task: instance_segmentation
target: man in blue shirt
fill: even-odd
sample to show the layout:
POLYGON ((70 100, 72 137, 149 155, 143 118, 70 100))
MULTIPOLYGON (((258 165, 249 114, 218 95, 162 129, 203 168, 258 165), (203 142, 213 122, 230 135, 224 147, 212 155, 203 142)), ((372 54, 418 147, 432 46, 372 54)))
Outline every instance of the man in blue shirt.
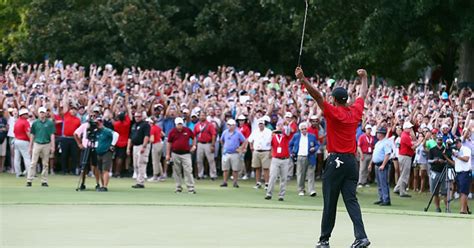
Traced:
POLYGON ((372 158, 372 164, 368 166, 370 171, 373 165, 375 165, 375 172, 377 175, 379 200, 373 203, 382 206, 390 206, 391 204, 389 193, 390 190, 388 181, 389 173, 389 164, 390 156, 392 152, 390 141, 386 138, 387 130, 385 127, 381 127, 377 132, 377 139, 379 140, 375 145, 372 158))
POLYGON ((245 138, 242 134, 236 127, 236 121, 230 118, 227 122, 228 129, 225 130, 222 134, 220 141, 223 147, 222 165, 223 175, 223 183, 219 186, 223 187, 227 187, 228 171, 232 168, 233 182, 233 187, 240 188, 237 182, 238 178, 238 172, 240 171, 241 161, 240 157, 243 155, 246 150, 247 146, 247 142, 245 138))

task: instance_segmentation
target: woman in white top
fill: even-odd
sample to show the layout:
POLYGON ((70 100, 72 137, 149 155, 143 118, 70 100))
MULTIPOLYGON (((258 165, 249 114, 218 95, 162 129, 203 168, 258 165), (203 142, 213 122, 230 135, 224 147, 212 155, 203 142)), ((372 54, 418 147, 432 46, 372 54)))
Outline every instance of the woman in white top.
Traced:
POLYGON ((400 175, 400 170, 398 161, 398 157, 400 144, 401 137, 400 136, 402 132, 402 128, 400 126, 396 126, 395 131, 391 137, 388 139, 391 141, 392 145, 392 150, 394 151, 391 156, 392 161, 394 166, 394 182, 397 182, 400 175))

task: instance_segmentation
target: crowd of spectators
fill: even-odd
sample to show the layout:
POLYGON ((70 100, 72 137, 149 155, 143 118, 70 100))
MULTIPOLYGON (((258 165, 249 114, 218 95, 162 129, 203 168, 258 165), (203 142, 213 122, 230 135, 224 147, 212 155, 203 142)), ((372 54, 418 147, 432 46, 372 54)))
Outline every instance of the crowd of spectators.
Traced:
MULTIPOLYGON (((162 71, 131 67, 119 71, 109 64, 104 66, 92 65, 87 68, 77 64, 64 65, 62 61, 46 62, 39 64, 9 64, 0 69, 0 105, 0 171, 14 173, 19 177, 24 176, 31 156, 20 141, 28 141, 27 129, 17 123, 24 117, 31 123, 40 116, 40 107, 45 107, 47 117, 55 122, 55 149, 50 158, 50 174, 79 174, 79 150, 84 147, 76 142, 74 133, 80 125, 97 116, 101 117, 105 126, 118 133, 119 137, 115 147, 114 161, 111 173, 114 177, 134 176, 134 169, 128 141, 137 112, 150 124, 153 148, 148 151, 159 155, 150 155, 147 171, 149 181, 166 180, 172 169, 165 160, 167 136, 175 126, 176 118, 182 118, 185 126, 196 132, 195 126, 202 121, 209 122, 216 137, 204 143, 212 143, 212 147, 199 151, 198 159, 193 152, 192 166, 194 177, 198 179, 210 178, 214 180, 222 171, 222 147, 218 138, 228 127, 228 119, 236 120, 238 130, 247 140, 253 130, 257 130, 260 122, 273 132, 279 122, 284 122, 291 130, 292 134, 297 133, 299 124, 308 123, 308 131, 316 136, 319 143, 316 159, 315 178, 321 177, 324 160, 327 155, 325 148, 325 119, 317 105, 294 76, 277 75, 272 72, 241 71, 229 66, 220 66, 214 71, 199 75, 182 72, 180 68, 162 71)), ((369 92, 365 104, 364 116, 358 130, 358 157, 360 161, 359 187, 368 186, 376 180, 371 158, 372 152, 377 141, 376 131, 384 127, 387 131, 386 135, 393 145, 393 151, 390 158, 389 182, 394 186, 403 175, 398 157, 403 130, 408 131, 413 144, 412 160, 406 182, 399 191, 402 196, 407 188, 414 192, 423 192, 429 189, 430 166, 428 155, 438 135, 447 149, 458 137, 464 146, 470 149, 473 157, 474 105, 474 94, 471 88, 448 88, 444 82, 435 83, 421 80, 404 86, 390 86, 382 79, 372 76, 369 80, 369 92)), ((332 88, 341 86, 347 89, 350 103, 354 101, 359 92, 359 80, 339 80, 315 75, 308 79, 317 86, 326 100, 330 101, 332 88)), ((264 182, 268 183, 268 167, 263 162, 263 173, 252 165, 253 145, 248 145, 242 153, 238 177, 244 180, 255 176, 254 170, 258 172, 256 189, 261 186, 259 177, 265 176, 264 182)), ((293 178, 296 168, 291 167, 287 178, 293 178)), ((472 167, 474 159, 470 159, 472 167)))

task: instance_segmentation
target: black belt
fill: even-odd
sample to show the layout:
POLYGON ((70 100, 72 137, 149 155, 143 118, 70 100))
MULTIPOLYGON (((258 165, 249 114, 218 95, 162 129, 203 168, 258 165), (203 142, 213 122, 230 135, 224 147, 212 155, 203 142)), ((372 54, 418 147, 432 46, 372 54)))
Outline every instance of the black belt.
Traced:
POLYGON ((257 152, 269 152, 271 150, 254 150, 257 152))
POLYGON ((209 144, 213 142, 199 142, 197 143, 204 144, 209 144))
POLYGON ((42 145, 52 143, 50 142, 44 143, 34 142, 34 143, 42 145))
POLYGON ((372 153, 362 153, 365 155, 372 155, 372 153))
POLYGON ((384 163, 382 162, 378 163, 374 163, 375 166, 380 166, 384 163))
POLYGON ((174 153, 180 155, 188 154, 191 152, 187 151, 171 151, 174 153))
POLYGON ((284 160, 289 159, 289 157, 280 157, 282 158, 278 157, 274 157, 275 159, 284 160))

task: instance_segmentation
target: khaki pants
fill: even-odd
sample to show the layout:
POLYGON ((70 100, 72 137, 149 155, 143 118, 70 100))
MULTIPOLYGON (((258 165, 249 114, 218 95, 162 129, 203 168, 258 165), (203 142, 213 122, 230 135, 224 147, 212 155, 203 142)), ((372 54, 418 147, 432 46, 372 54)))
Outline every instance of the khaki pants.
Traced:
POLYGON ((290 163, 290 159, 280 159, 274 158, 271 160, 269 184, 267 191, 267 196, 272 196, 273 190, 276 183, 277 178, 279 177, 280 179, 280 188, 279 197, 284 197, 286 192, 287 176, 288 171, 288 167, 290 163))
POLYGON ((133 163, 134 169, 138 172, 137 174, 136 183, 142 185, 144 185, 145 181, 144 177, 146 172, 146 167, 148 162, 148 158, 150 153, 150 146, 147 146, 144 153, 140 153, 140 151, 142 147, 142 145, 134 145, 133 148, 133 163))
POLYGON ((298 156, 297 163, 297 171, 296 169, 297 177, 297 188, 298 192, 304 192, 305 188, 305 183, 307 177, 308 179, 308 188, 310 193, 315 192, 315 166, 310 166, 308 157, 306 156, 298 156))
POLYGON ((358 184, 362 184, 363 185, 367 184, 368 174, 369 174, 368 169, 368 167, 372 159, 372 155, 370 154, 364 154, 364 159, 361 159, 360 162, 359 175, 359 179, 358 184))
POLYGON ((41 144, 35 143, 33 144, 31 165, 30 165, 27 178, 27 182, 32 182, 36 174, 36 169, 39 157, 40 159, 41 157, 43 167, 41 175, 42 175, 42 180, 41 178, 42 183, 46 183, 48 174, 51 144, 50 143, 46 144, 41 144))
POLYGON ((194 190, 194 179, 192 173, 192 163, 191 154, 180 154, 172 153, 171 160, 172 158, 173 164, 173 176, 175 180, 176 186, 177 189, 182 188, 183 176, 184 174, 184 181, 189 191, 190 190, 194 190))
POLYGON ((199 143, 197 144, 197 148, 196 157, 197 161, 198 177, 202 178, 204 175, 204 156, 206 157, 209 164, 209 175, 212 179, 217 177, 216 166, 214 157, 214 153, 211 152, 211 144, 209 143, 205 144, 203 143, 199 143))
POLYGON ((153 172, 154 176, 161 175, 163 174, 163 170, 161 162, 162 153, 163 147, 163 143, 159 142, 157 143, 152 145, 152 156, 153 172))
POLYGON ((14 154, 14 166, 17 177, 21 174, 22 174, 21 167, 21 159, 22 157, 25 165, 26 172, 28 173, 31 165, 31 155, 29 151, 29 143, 28 141, 18 140, 14 140, 14 147, 15 145, 14 154))
POLYGON ((399 161, 400 172, 400 176, 396 186, 395 185, 394 192, 399 192, 401 196, 407 194, 406 189, 409 179, 411 167, 411 157, 402 155, 399 155, 398 159, 399 161))

